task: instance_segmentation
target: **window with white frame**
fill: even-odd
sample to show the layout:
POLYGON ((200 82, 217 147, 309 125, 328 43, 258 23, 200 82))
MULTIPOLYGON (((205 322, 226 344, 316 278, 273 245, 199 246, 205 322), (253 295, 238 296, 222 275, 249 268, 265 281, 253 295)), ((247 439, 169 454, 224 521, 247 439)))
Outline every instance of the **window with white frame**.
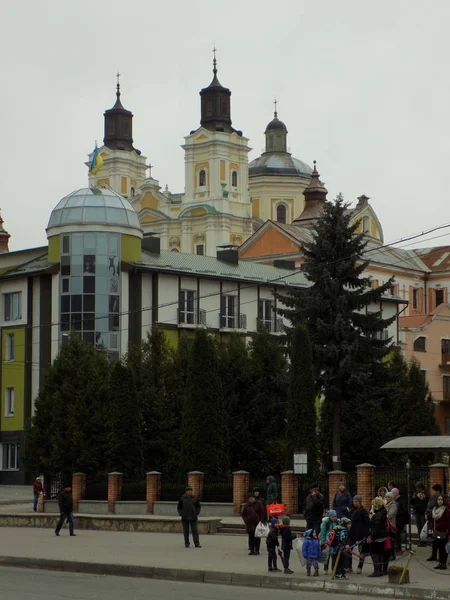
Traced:
POLYGON ((196 315, 197 307, 196 292, 192 290, 180 290, 179 309, 179 323, 196 324, 196 315))
POLYGON ((15 404, 15 395, 14 388, 8 386, 5 390, 5 415, 6 417, 10 417, 14 416, 15 404))
POLYGON ((265 327, 271 331, 271 327, 274 316, 274 304, 272 299, 260 299, 258 303, 258 320, 261 326, 265 327))
POLYGON ((412 302, 413 308, 414 310, 418 310, 419 306, 419 290, 416 288, 415 287, 412 291, 412 302))
POLYGON ((237 187, 238 180, 238 176, 237 171, 233 171, 232 174, 232 178, 231 176, 232 182, 232 187, 237 187))
POLYGON ((13 292, 4 294, 4 321, 11 321, 20 320, 22 317, 22 292, 13 292))
POLYGON ((2 443, 2 470, 17 470, 19 467, 19 463, 18 459, 19 453, 19 445, 12 443, 2 443))
POLYGON ((202 168, 199 172, 198 177, 198 185, 201 187, 206 186, 206 171, 203 169, 202 168))
POLYGON ((237 316, 237 296, 225 294, 221 295, 220 320, 220 326, 226 328, 235 328, 237 324, 236 318, 237 316))
POLYGON ((7 335, 6 333, 5 346, 5 360, 9 362, 14 361, 14 334, 12 333, 8 333, 7 335))
POLYGON ((286 206, 283 204, 278 204, 276 208, 276 218, 277 222, 281 223, 286 224, 287 220, 287 213, 286 206))

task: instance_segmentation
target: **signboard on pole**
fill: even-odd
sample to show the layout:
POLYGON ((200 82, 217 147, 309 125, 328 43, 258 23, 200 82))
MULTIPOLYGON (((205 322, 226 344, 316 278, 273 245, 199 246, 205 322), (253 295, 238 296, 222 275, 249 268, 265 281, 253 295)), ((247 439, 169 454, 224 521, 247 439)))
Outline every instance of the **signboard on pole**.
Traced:
POLYGON ((294 474, 300 475, 307 474, 307 452, 303 451, 296 451, 293 455, 294 474))

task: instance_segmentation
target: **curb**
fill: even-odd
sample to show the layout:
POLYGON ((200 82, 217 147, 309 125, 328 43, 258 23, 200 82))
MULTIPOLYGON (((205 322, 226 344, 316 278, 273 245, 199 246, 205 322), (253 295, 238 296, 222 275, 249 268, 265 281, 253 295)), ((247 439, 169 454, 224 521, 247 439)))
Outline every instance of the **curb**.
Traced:
POLYGON ((296 591, 320 591, 329 593, 362 596, 377 596, 393 598, 406 598, 410 600, 432 599, 437 600, 450 600, 450 591, 425 588, 415 588, 408 586, 380 585, 337 581, 329 580, 293 579, 277 576, 270 577, 252 574, 166 568, 158 567, 100 563, 89 563, 51 559, 0 556, 0 567, 10 567, 59 571, 100 575, 108 575, 182 581, 187 582, 267 588, 296 591))

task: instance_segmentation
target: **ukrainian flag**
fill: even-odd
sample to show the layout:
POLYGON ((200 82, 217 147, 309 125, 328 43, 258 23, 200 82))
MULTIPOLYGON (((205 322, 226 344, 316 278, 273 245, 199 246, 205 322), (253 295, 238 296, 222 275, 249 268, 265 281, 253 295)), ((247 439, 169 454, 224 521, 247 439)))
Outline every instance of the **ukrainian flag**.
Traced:
POLYGON ((90 165, 89 169, 91 173, 95 175, 99 170, 103 164, 103 160, 99 152, 99 150, 96 143, 95 147, 90 165))

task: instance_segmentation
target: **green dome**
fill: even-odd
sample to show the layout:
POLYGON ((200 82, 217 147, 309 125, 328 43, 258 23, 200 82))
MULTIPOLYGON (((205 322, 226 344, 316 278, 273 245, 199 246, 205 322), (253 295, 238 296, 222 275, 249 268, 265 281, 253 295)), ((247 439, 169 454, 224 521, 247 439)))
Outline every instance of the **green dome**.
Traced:
POLYGON ((77 190, 64 197, 51 213, 47 229, 59 227, 79 225, 106 225, 126 227, 141 230, 139 219, 137 214, 127 199, 108 188, 97 188, 91 187, 77 190))

